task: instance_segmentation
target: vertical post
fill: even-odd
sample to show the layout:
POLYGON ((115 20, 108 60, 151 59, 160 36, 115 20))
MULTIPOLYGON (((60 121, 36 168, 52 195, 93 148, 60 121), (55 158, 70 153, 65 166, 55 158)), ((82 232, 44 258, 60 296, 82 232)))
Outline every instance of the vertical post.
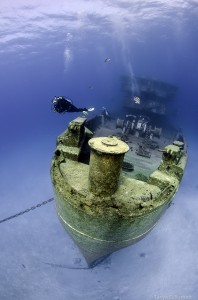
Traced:
POLYGON ((98 137, 90 139, 89 144, 91 148, 91 152, 89 172, 89 188, 92 193, 96 195, 107 196, 112 195, 116 191, 118 187, 120 174, 125 153, 130 149, 127 144, 114 137, 98 137))

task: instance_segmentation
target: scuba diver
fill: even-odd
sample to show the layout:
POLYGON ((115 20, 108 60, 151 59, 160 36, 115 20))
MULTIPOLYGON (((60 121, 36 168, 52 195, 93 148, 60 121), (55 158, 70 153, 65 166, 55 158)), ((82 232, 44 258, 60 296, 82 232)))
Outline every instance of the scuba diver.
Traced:
POLYGON ((112 118, 110 112, 104 107, 102 107, 102 114, 104 117, 105 121, 110 121, 112 118))
POLYGON ((64 114, 66 112, 84 112, 82 113, 87 114, 87 112, 93 111, 95 109, 93 108, 78 108, 74 105, 73 104, 71 99, 67 97, 63 97, 61 96, 57 97, 55 96, 52 100, 53 108, 54 112, 59 112, 57 113, 64 114))

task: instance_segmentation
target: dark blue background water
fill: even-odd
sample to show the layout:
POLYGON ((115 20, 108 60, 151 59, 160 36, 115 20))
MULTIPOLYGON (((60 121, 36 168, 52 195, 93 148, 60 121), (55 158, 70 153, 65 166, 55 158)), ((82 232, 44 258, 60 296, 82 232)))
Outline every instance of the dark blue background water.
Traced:
POLYGON ((49 171, 57 135, 65 129, 69 121, 78 114, 60 116, 51 110, 51 100, 56 94, 71 97, 77 106, 95 107, 97 114, 103 105, 112 111, 119 109, 122 98, 120 79, 121 75, 138 76, 146 76, 178 85, 179 91, 176 99, 177 111, 173 121, 183 129, 189 145, 189 162, 179 191, 175 199, 175 203, 148 237, 136 245, 112 255, 110 261, 92 270, 69 270, 65 268, 51 266, 45 263, 72 266, 86 265, 81 255, 59 223, 52 203, 15 219, 1 224, 0 287, 0 299, 102 299, 106 300, 151 299, 178 299, 182 296, 186 299, 196 299, 198 270, 197 255, 197 196, 198 192, 197 171, 197 120, 198 114, 197 93, 198 65, 197 61, 198 45, 197 35, 198 25, 198 1, 150 1, 133 0, 129 1, 87 1, 83 0, 63 1, 6 1, 2 0, 0 4, 0 134, 1 138, 0 149, 0 219, 6 217, 52 197, 52 192, 49 171), (103 63, 106 57, 111 57, 110 63, 103 63))

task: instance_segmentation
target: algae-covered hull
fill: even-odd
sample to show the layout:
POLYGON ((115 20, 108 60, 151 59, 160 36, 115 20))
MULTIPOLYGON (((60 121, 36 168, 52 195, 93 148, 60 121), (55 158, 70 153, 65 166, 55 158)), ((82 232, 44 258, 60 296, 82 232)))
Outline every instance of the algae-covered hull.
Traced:
MULTIPOLYGON (((154 131, 151 127, 152 137, 152 147, 148 151, 148 131, 138 135, 140 127, 137 122, 138 130, 134 131, 135 127, 130 127, 131 131, 126 132, 126 126, 120 129, 120 121, 109 120, 105 123, 104 116, 100 115, 90 120, 80 117, 70 122, 68 129, 58 137, 56 150, 52 161, 51 174, 54 190, 56 207, 59 218, 68 233, 79 247, 88 264, 92 265, 96 260, 108 254, 135 243, 147 235, 152 229, 170 204, 179 186, 186 163, 186 151, 184 142, 180 140, 173 141, 173 143, 168 145, 166 138, 162 138, 160 146, 164 145, 163 149, 154 147, 154 131), (147 143, 147 148, 144 146, 140 147, 140 142, 147 143), (126 163, 133 168, 125 168, 126 163)), ((160 130, 154 130, 159 134, 160 130)))

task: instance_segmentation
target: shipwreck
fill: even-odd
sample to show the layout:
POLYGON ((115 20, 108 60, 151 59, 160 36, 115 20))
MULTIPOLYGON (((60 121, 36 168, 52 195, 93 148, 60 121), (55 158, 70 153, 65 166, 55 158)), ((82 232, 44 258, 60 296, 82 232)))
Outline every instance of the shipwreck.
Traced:
POLYGON ((124 102, 126 110, 121 116, 111 117, 105 110, 91 118, 80 116, 70 122, 64 132, 58 136, 57 143, 51 166, 51 176, 54 190, 56 210, 59 218, 64 227, 81 251, 90 267, 100 259, 120 249, 131 245, 142 239, 152 230, 171 203, 180 185, 187 159, 187 147, 181 131, 174 128, 157 116, 165 114, 165 102, 176 90, 171 86, 154 81, 143 80, 138 83, 139 89, 130 93, 130 83, 125 86, 126 96, 124 102))

